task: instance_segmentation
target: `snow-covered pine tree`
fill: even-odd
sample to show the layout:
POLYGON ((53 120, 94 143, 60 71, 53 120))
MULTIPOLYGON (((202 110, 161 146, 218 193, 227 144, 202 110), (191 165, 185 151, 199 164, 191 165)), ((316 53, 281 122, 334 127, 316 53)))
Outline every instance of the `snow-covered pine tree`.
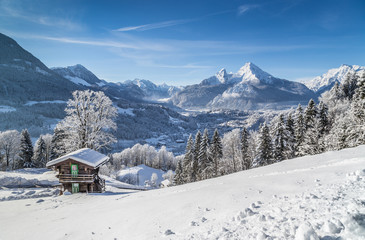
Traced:
POLYGON ((346 76, 345 80, 341 86, 341 88, 345 98, 349 99, 347 100, 352 100, 354 94, 357 87, 358 77, 355 72, 353 73, 348 73, 346 76))
POLYGON ((219 174, 220 162, 223 156, 223 150, 221 138, 219 134, 218 129, 215 129, 212 139, 211 144, 211 155, 213 164, 212 167, 211 175, 215 177, 217 177, 219 174))
POLYGON ((257 155, 255 158, 254 165, 255 167, 264 166, 272 163, 272 142, 268 127, 265 123, 260 126, 259 133, 258 144, 257 155))
POLYGON ((307 155, 311 155, 316 154, 320 152, 319 141, 320 134, 319 133, 319 125, 317 117, 318 111, 313 99, 312 98, 309 102, 305 112, 305 118, 304 116, 305 121, 306 131, 305 131, 303 144, 299 147, 299 154, 302 156, 307 155))
POLYGON ((66 141, 66 134, 64 130, 56 126, 54 130, 54 133, 52 137, 51 143, 51 147, 50 160, 53 160, 66 154, 67 153, 64 141, 66 141))
POLYGON ((185 183, 192 182, 193 178, 192 177, 192 167, 194 159, 194 144, 192 135, 190 134, 187 144, 184 157, 182 164, 182 174, 183 182, 185 183))
POLYGON ((174 177, 174 184, 176 185, 180 185, 185 183, 185 180, 183 174, 183 169, 181 160, 180 159, 177 163, 177 164, 174 177))
POLYGON ((196 132, 194 147, 193 161, 191 167, 191 178, 192 182, 198 181, 200 179, 199 168, 199 156, 201 141, 202 137, 201 136, 201 132, 198 130, 197 134, 196 132))
POLYGON ((247 170, 251 168, 252 166, 252 162, 251 157, 249 151, 249 134, 246 128, 244 127, 241 132, 241 150, 242 166, 242 170, 247 170))
POLYGON ((321 137, 328 133, 330 129, 328 115, 328 108, 321 100, 318 107, 318 120, 319 120, 318 124, 319 124, 318 128, 319 128, 318 130, 321 137))
POLYGON ((307 131, 310 127, 311 128, 315 127, 315 120, 317 116, 318 110, 315 103, 313 99, 309 99, 311 100, 309 101, 306 109, 305 112, 304 116, 305 128, 307 131))
POLYGON ((199 150, 198 160, 199 166, 199 172, 200 180, 205 179, 207 179, 209 176, 209 152, 209 140, 208 129, 205 129, 204 131, 199 150))
POLYGON ((286 125, 283 114, 280 114, 273 122, 272 136, 273 138, 273 157, 274 161, 278 162, 288 158, 288 156, 287 156, 291 151, 291 149, 288 149, 289 144, 288 143, 288 138, 289 134, 286 125))
POLYGON ((41 135, 36 142, 34 147, 33 162, 35 166, 36 167, 41 168, 45 167, 46 163, 46 145, 41 135))
POLYGON ((302 110, 301 104, 299 104, 296 110, 295 115, 294 123, 295 141, 295 149, 294 151, 296 156, 301 156, 299 153, 299 149, 302 144, 303 144, 305 131, 305 125, 303 113, 303 108, 302 110))
POLYGON ((287 158, 290 159, 294 157, 295 155, 295 143, 296 145, 295 136, 295 128, 294 121, 292 115, 292 113, 289 113, 286 123, 286 127, 288 134, 288 138, 287 142, 288 146, 287 147, 288 151, 287 154, 287 158))
POLYGON ((29 133, 27 129, 26 129, 21 132, 20 147, 20 153, 19 155, 20 159, 19 164, 23 164, 22 165, 21 167, 28 168, 34 167, 34 165, 32 161, 33 153, 33 148, 29 133))
POLYGON ((354 142, 355 147, 356 146, 365 143, 365 123, 364 125, 365 119, 365 71, 364 71, 361 76, 358 80, 358 87, 355 91, 354 97, 352 102, 351 104, 351 108, 350 113, 352 117, 352 125, 349 134, 349 140, 354 142))

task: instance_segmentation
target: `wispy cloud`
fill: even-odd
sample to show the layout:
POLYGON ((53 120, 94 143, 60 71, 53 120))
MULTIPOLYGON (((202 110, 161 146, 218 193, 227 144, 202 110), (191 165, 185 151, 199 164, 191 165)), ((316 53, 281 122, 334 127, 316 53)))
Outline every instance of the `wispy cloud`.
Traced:
POLYGON ((65 18, 60 18, 52 16, 42 15, 36 14, 29 11, 24 10, 19 2, 14 1, 0 0, 0 15, 24 20, 24 21, 33 23, 45 26, 59 27, 64 29, 75 30, 81 30, 83 27, 79 24, 74 22, 69 19, 65 18))
POLYGON ((174 20, 166 21, 155 23, 141 25, 137 26, 132 26, 124 27, 114 30, 117 31, 121 32, 132 31, 143 31, 161 28, 171 27, 172 26, 184 24, 194 21, 196 21, 196 19, 191 19, 187 20, 174 20))
POLYGON ((164 21, 156 23, 144 24, 145 25, 130 26, 124 27, 114 30, 115 31, 123 32, 134 31, 145 31, 155 29, 164 28, 179 25, 185 24, 198 21, 209 17, 225 14, 235 12, 232 10, 225 10, 227 11, 223 11, 211 13, 200 17, 194 18, 184 19, 174 20, 164 21))
POLYGON ((253 4, 244 4, 246 5, 242 5, 238 7, 238 15, 240 16, 251 10, 259 7, 259 5, 253 4))

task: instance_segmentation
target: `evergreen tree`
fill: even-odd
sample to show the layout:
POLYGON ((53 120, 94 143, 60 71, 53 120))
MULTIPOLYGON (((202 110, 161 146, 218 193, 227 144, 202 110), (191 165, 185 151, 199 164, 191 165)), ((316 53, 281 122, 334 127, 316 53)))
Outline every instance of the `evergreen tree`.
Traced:
POLYGON ((312 98, 309 102, 305 112, 305 121, 306 131, 305 131, 303 144, 299 147, 299 151, 301 156, 310 154, 311 155, 316 154, 320 152, 319 139, 320 136, 319 131, 319 122, 317 119, 318 110, 312 98))
POLYGON ((199 171, 200 179, 207 179, 209 174, 208 175, 209 159, 209 140, 208 131, 209 130, 205 129, 203 135, 200 146, 199 151, 198 159, 199 167, 199 171))
POLYGON ((304 141, 299 150, 301 156, 308 155, 312 155, 317 154, 321 152, 319 138, 320 135, 318 129, 318 122, 319 122, 315 117, 312 122, 311 120, 311 127, 307 129, 305 134, 304 141))
POLYGON ((241 144, 242 170, 246 170, 251 168, 252 167, 252 163, 251 158, 249 152, 249 134, 246 128, 243 128, 241 132, 241 144))
POLYGON ((192 172, 192 167, 194 159, 194 146, 192 135, 190 134, 187 144, 185 153, 182 165, 182 176, 184 183, 192 182, 193 181, 192 172))
POLYGON ((180 159, 177 163, 177 164, 174 177, 174 184, 179 185, 184 184, 185 182, 185 180, 183 174, 183 168, 181 160, 180 159))
POLYGON ((215 129, 214 134, 212 138, 211 149, 211 156, 213 164, 212 163, 212 168, 211 175, 215 177, 217 177, 219 174, 220 162, 223 156, 223 151, 222 142, 221 138, 217 129, 215 129))
POLYGON ((288 158, 287 156, 290 151, 290 149, 288 149, 288 139, 289 135, 284 118, 284 114, 280 114, 278 118, 276 120, 276 124, 275 122, 272 135, 273 137, 273 149, 274 147, 273 153, 273 157, 275 161, 281 161, 288 158))
POLYGON ((308 103, 308 105, 305 111, 304 117, 305 125, 305 129, 307 130, 310 128, 314 128, 315 126, 315 120, 317 116, 318 111, 315 103, 313 99, 311 99, 308 103))
POLYGON ((46 145, 42 137, 39 137, 34 147, 33 164, 34 162, 35 167, 37 167, 42 168, 46 166, 46 145))
POLYGON ((34 167, 34 165, 32 161, 33 153, 33 148, 29 133, 27 129, 26 129, 21 132, 21 137, 20 142, 21 140, 20 149, 20 153, 19 155, 20 159, 19 163, 24 165, 22 166, 26 168, 34 167))
POLYGON ((255 159, 255 166, 264 166, 272 163, 272 144, 268 126, 267 126, 265 122, 264 124, 260 126, 258 144, 257 155, 255 159))
POLYGON ((195 137, 194 150, 193 160, 192 164, 191 179, 193 182, 198 180, 200 179, 199 168, 199 156, 201 141, 201 133, 198 129, 198 131, 195 137))
POLYGON ((352 124, 351 128, 349 132, 349 139, 355 143, 354 145, 356 146, 360 144, 365 144, 365 123, 364 125, 365 119, 365 73, 364 71, 362 75, 358 80, 358 87, 355 92, 353 101, 352 101, 351 105, 350 114, 352 117, 352 124))
POLYGON ((301 108, 301 104, 299 104, 296 110, 295 117, 294 125, 295 139, 295 149, 294 151, 296 156, 301 156, 299 153, 299 149, 302 144, 303 144, 304 138, 305 129, 305 125, 302 107, 301 108))
POLYGON ((52 137, 51 143, 51 147, 50 160, 53 160, 62 156, 66 154, 67 153, 66 148, 64 142, 66 139, 66 134, 64 130, 56 126, 55 130, 54 128, 54 133, 52 137))
POLYGON ((328 133, 330 128, 329 126, 328 113, 328 109, 326 105, 321 101, 319 104, 318 109, 318 115, 319 123, 318 121, 319 126, 318 127, 319 133, 321 137, 328 133))
POLYGON ((295 126, 293 118, 291 113, 290 113, 286 122, 286 129, 288 134, 287 145, 288 143, 287 149, 288 147, 287 158, 289 159, 293 158, 295 155, 295 147, 296 143, 295 134, 295 126))
POLYGON ((352 74, 348 73, 345 79, 345 80, 341 86, 344 97, 348 99, 348 100, 352 100, 354 94, 357 87, 358 77, 355 72, 352 74))

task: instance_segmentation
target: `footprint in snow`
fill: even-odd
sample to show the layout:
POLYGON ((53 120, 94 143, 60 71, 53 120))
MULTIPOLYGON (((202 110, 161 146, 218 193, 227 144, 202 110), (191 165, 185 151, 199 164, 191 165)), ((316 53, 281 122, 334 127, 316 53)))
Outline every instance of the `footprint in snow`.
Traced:
POLYGON ((175 234, 172 230, 168 229, 167 229, 164 234, 165 236, 166 234, 166 236, 175 234))
POLYGON ((42 199, 38 199, 40 200, 36 201, 36 203, 40 203, 45 201, 42 199))

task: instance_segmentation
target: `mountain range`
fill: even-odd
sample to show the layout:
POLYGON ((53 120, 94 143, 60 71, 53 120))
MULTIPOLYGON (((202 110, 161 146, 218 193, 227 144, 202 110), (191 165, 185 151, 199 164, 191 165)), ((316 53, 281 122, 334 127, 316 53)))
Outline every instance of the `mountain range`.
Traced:
MULTIPOLYGON (((360 74, 365 68, 359 66, 343 65, 339 68, 330 70, 326 73, 307 82, 301 83, 278 78, 264 71, 252 63, 247 63, 235 73, 229 73, 224 69, 197 84, 182 87, 170 86, 165 84, 157 85, 148 80, 142 79, 127 80, 123 82, 115 83, 109 82, 99 78, 89 70, 80 64, 73 66, 65 67, 49 68, 37 58, 23 48, 15 41, 6 35, 0 34, 0 130, 28 128, 34 137, 42 133, 51 132, 56 123, 64 117, 65 102, 70 98, 73 91, 89 89, 103 92, 112 99, 114 105, 118 107, 119 115, 117 121, 118 126, 117 137, 121 139, 156 139, 163 135, 172 139, 183 139, 196 128, 210 122, 210 129, 224 124, 215 118, 227 121, 234 118, 230 111, 267 108, 283 109, 296 105, 300 102, 306 103, 311 97, 315 99, 323 92, 331 88, 336 81, 342 83, 349 72, 360 74), (215 110, 202 115, 185 117, 178 112, 185 109, 200 109, 215 110), (216 116, 217 109, 221 110, 222 115, 216 116)), ((245 116, 236 115, 240 118, 245 116)))
POLYGON ((304 84, 318 95, 322 93, 331 89, 333 85, 337 82, 339 83, 343 83, 348 75, 349 74, 355 74, 359 76, 360 76, 361 73, 365 71, 365 67, 363 67, 356 65, 350 65, 344 64, 339 67, 340 68, 335 68, 331 69, 326 73, 320 76, 318 76, 309 81, 302 83, 304 84))
POLYGON ((200 107, 216 109, 238 109, 243 110, 252 109, 256 109, 261 106, 266 106, 272 104, 286 104, 291 102, 296 104, 316 97, 314 92, 306 87, 304 84, 283 79, 277 78, 262 70, 252 63, 248 62, 235 73, 227 73, 225 69, 220 70, 217 74, 204 80, 199 84, 189 86, 173 96, 172 101, 175 105, 183 108, 190 107, 200 107))

